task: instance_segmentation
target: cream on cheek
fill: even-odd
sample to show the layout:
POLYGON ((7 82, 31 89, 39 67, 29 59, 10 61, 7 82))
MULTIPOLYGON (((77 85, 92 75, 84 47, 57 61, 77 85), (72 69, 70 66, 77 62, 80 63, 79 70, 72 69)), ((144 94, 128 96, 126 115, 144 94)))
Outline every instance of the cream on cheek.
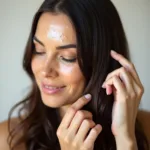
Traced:
POLYGON ((65 84, 67 85, 68 89, 68 93, 72 95, 73 94, 75 99, 72 99, 72 102, 74 102, 79 95, 81 95, 82 92, 84 87, 84 78, 81 72, 80 73, 80 69, 77 65, 77 64, 68 65, 62 64, 58 66, 60 67, 59 70, 63 78, 61 79, 63 79, 65 84))
POLYGON ((60 68, 60 72, 68 76, 70 76, 73 72, 75 68, 75 66, 73 65, 67 65, 62 63, 61 62, 59 66, 60 68))
POLYGON ((76 64, 68 65, 61 63, 59 65, 59 70, 61 75, 63 75, 63 76, 68 83, 75 84, 79 85, 84 79, 83 75, 82 74, 78 65, 76 64))

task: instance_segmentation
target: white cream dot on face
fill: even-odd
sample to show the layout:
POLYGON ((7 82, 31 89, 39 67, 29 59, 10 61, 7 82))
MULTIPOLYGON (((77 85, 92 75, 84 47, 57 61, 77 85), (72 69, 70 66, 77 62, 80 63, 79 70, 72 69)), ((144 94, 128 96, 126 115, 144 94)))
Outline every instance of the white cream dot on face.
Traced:
POLYGON ((64 36, 62 27, 57 25, 50 25, 47 35, 48 38, 53 39, 57 41, 64 42, 62 41, 66 40, 66 36, 64 36))
POLYGON ((62 72, 67 75, 70 75, 72 72, 74 68, 74 66, 67 66, 63 64, 61 64, 60 67, 60 72, 62 72))

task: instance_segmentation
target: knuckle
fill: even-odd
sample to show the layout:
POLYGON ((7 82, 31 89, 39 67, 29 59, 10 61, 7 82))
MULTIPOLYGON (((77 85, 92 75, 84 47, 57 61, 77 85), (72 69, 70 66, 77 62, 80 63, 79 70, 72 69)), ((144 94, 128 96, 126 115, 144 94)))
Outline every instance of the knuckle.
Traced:
POLYGON ((116 80, 117 78, 117 76, 115 74, 113 77, 113 80, 116 80))
POLYGON ((99 133, 98 129, 94 128, 92 128, 91 132, 93 132, 93 134, 98 134, 99 133))
POLYGON ((57 129, 56 134, 59 138, 60 135, 60 131, 61 130, 57 129))
POLYGON ((83 122, 86 126, 90 127, 90 121, 87 119, 86 118, 83 122))
POLYGON ((127 93, 122 100, 123 104, 124 103, 128 102, 126 101, 130 99, 129 95, 127 93))
POLYGON ((121 70, 123 73, 127 71, 126 70, 124 67, 121 67, 121 70))
POLYGON ((131 61, 129 64, 129 65, 131 69, 134 69, 134 65, 131 61))
POLYGON ((139 95, 142 95, 144 92, 144 88, 140 88, 139 91, 139 95))
POLYGON ((129 99, 130 99, 129 95, 127 94, 125 97, 125 101, 129 99))
POLYGON ((79 110, 78 112, 77 110, 77 114, 80 118, 84 118, 84 114, 83 111, 79 110))
POLYGON ((59 127, 56 132, 57 137, 61 138, 63 136, 61 128, 59 127))
POLYGON ((74 148, 78 146, 76 145, 78 145, 76 141, 74 141, 73 140, 72 145, 74 148))
POLYGON ((87 111, 85 111, 85 116, 86 114, 87 118, 93 118, 93 114, 91 112, 87 111))
POLYGON ((135 99, 136 98, 136 94, 135 93, 131 93, 130 97, 131 99, 135 99))
POLYGON ((91 112, 83 110, 78 110, 76 114, 76 116, 83 120, 85 118, 93 118, 93 114, 91 112))
POLYGON ((89 127, 90 128, 94 126, 95 124, 93 120, 85 119, 83 122, 83 124, 89 127))
POLYGON ((64 143, 69 144, 70 143, 70 139, 66 136, 64 139, 64 143))
POLYGON ((72 113, 72 114, 76 112, 76 109, 72 106, 71 106, 68 111, 68 113, 72 113))
POLYGON ((119 76, 115 75, 112 77, 112 80, 115 81, 113 82, 118 81, 118 77, 119 76))

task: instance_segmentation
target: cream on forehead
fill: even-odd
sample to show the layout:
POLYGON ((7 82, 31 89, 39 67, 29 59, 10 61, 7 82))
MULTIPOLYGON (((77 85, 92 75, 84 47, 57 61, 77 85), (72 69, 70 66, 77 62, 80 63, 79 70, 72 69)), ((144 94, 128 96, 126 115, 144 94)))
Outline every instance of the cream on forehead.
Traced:
POLYGON ((47 35, 48 38, 54 39, 61 42, 66 39, 66 38, 63 33, 63 29, 64 30, 61 26, 55 25, 50 25, 49 28, 47 35))

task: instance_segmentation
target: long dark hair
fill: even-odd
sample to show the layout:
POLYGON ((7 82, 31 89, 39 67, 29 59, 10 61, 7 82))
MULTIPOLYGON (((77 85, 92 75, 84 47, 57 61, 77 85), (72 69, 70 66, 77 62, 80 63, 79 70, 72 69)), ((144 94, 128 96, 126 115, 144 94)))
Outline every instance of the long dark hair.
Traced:
MULTIPOLYGON (((90 93, 92 94, 92 100, 85 106, 81 109, 87 110, 93 113, 93 121, 102 125, 103 129, 95 142, 94 150, 116 150, 116 145, 114 137, 111 131, 112 115, 112 108, 114 100, 113 95, 107 96, 104 89, 101 88, 102 84, 106 78, 107 74, 116 69, 121 67, 121 65, 110 57, 110 50, 112 49, 123 55, 125 57, 130 60, 129 56, 128 45, 122 24, 118 13, 112 2, 108 0, 45 0, 37 12, 34 17, 32 26, 28 41, 25 50, 23 62, 23 67, 24 69, 31 79, 32 84, 30 93, 20 102, 11 109, 9 116, 9 128, 10 132, 8 141, 12 150, 20 144, 25 143, 27 150, 60 150, 60 147, 56 132, 61 120, 57 108, 52 108, 45 106, 42 102, 40 92, 36 83, 31 67, 31 62, 34 48, 33 39, 38 21, 42 13, 47 12, 58 14, 63 13, 69 17, 75 28, 77 39, 77 51, 79 66, 86 80, 86 85, 83 94, 90 93), (13 130, 10 129, 11 119, 11 113, 19 106, 21 106, 18 114, 19 122, 13 130), (19 132, 23 132, 14 144, 13 141, 19 132), (26 116, 22 117, 21 113, 25 111, 26 116)), ((136 122, 135 131, 136 138, 139 150, 148 150, 148 143, 137 119, 136 122)))

